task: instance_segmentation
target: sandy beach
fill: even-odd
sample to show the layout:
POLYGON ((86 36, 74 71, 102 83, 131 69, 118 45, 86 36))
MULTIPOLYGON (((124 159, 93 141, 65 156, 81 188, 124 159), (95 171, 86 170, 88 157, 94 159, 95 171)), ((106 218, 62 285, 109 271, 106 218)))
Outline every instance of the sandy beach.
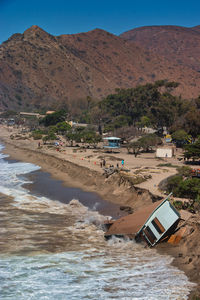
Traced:
MULTIPOLYGON (((81 147, 70 147, 64 142, 64 146, 58 148, 45 145, 41 142, 41 146, 38 148, 38 142, 30 138, 25 138, 26 134, 19 136, 19 129, 5 127, 0 124, 0 139, 6 146, 5 153, 9 154, 11 158, 22 161, 33 163, 40 166, 42 170, 49 173, 56 179, 62 180, 63 184, 67 186, 80 188, 86 191, 94 192, 100 195, 105 200, 121 205, 131 207, 134 211, 140 208, 166 196, 159 188, 160 182, 170 176, 173 176, 176 172, 176 168, 163 166, 168 163, 175 166, 180 166, 184 164, 176 158, 181 157, 182 152, 178 151, 175 158, 159 159, 155 158, 155 153, 144 153, 136 157, 132 154, 128 154, 126 148, 121 148, 119 153, 105 153, 103 149, 85 149, 81 147), (115 173, 111 176, 107 177, 103 175, 104 172, 101 166, 103 158, 106 162, 106 167, 119 165, 120 172, 115 173), (121 162, 122 158, 126 163, 122 169, 121 162), (12 134, 15 139, 9 139, 12 134)), ((157 245, 157 250, 161 253, 169 254, 174 257, 173 264, 186 273, 190 280, 197 283, 197 287, 192 292, 189 299, 196 295, 200 295, 200 273, 199 269, 200 261, 199 243, 200 237, 200 217, 195 215, 189 220, 187 225, 189 229, 187 236, 183 238, 178 245, 172 245, 165 243, 157 245)))

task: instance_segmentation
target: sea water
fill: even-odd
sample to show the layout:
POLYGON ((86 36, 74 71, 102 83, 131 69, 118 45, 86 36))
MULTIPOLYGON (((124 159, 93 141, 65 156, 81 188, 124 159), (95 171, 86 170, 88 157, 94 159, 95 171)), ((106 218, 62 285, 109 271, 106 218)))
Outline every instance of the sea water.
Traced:
MULTIPOLYGON (((24 175, 39 169, 40 167, 29 163, 15 162, 8 162, 5 155, 0 153, 0 292, 0 299, 6 300, 49 299, 65 299, 69 300, 90 299, 94 300, 103 299, 186 299, 192 286, 183 272, 170 265, 172 258, 159 255, 155 249, 149 249, 132 241, 114 238, 105 242, 102 224, 106 217, 80 203, 78 199, 73 199, 67 204, 62 203, 43 196, 34 195, 22 186, 29 182, 24 175)), ((0 152, 4 146, 0 145, 0 152)))

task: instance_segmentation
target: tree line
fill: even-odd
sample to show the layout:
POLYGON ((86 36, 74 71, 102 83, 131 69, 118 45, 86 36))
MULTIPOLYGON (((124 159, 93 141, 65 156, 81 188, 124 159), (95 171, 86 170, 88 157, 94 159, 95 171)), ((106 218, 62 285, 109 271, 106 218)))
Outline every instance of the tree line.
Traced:
MULTIPOLYGON (((169 82, 165 80, 158 80, 154 84, 150 83, 127 89, 116 89, 115 93, 109 95, 96 104, 89 96, 87 99, 88 104, 76 118, 76 121, 90 123, 90 129, 77 128, 73 128, 64 121, 70 117, 71 113, 66 110, 60 110, 50 115, 45 116, 39 123, 49 129, 48 132, 43 139, 47 141, 55 139, 55 134, 60 134, 65 135, 66 139, 72 144, 83 140, 94 144, 101 140, 102 131, 117 135, 127 140, 132 136, 138 136, 142 134, 141 129, 145 127, 152 127, 162 133, 163 128, 166 127, 177 146, 185 147, 185 159, 199 159, 199 146, 198 142, 194 143, 200 132, 200 97, 190 100, 184 99, 170 94, 179 84, 175 82, 169 82), (94 124, 98 127, 99 135, 94 128, 94 124)), ((127 146, 128 152, 137 155, 141 150, 148 151, 154 146, 158 145, 160 142, 157 135, 146 135, 135 142, 129 142, 127 146)))
MULTIPOLYGON (((178 97, 171 94, 174 88, 178 87, 178 83, 174 82, 168 82, 164 80, 160 80, 152 84, 141 85, 134 88, 124 89, 117 89, 115 93, 109 95, 98 104, 99 115, 102 121, 105 125, 106 130, 113 130, 121 127, 133 125, 137 127, 150 126, 157 128, 161 128, 166 127, 171 132, 181 129, 185 130, 187 134, 191 135, 195 139, 200 132, 200 97, 192 100, 182 99, 181 96, 178 97)), ((94 113, 92 110, 91 115, 94 113)))

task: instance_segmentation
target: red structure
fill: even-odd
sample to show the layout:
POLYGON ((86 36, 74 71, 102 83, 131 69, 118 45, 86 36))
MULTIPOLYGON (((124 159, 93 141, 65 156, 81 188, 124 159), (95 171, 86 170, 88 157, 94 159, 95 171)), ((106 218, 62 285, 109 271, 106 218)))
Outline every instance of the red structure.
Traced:
POLYGON ((200 169, 192 169, 191 174, 192 177, 199 177, 200 179, 200 169))

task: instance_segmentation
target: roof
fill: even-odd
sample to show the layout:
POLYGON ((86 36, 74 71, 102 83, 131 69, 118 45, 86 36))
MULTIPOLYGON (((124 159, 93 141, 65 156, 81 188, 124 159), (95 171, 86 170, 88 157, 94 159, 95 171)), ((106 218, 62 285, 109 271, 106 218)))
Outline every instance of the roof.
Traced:
POLYGON ((46 115, 55 113, 55 111, 48 111, 47 110, 46 115))
POLYGON ((155 202, 150 205, 145 207, 145 208, 139 210, 134 213, 116 220, 113 224, 105 234, 105 236, 116 235, 133 235, 137 233, 145 223, 150 215, 165 201, 161 200, 156 202, 155 202))
POLYGON ((121 140, 121 138, 115 137, 107 137, 102 139, 109 140, 121 140))
POLYGON ((20 112, 20 115, 35 116, 40 116, 40 114, 38 113, 34 113, 24 112, 20 112))

